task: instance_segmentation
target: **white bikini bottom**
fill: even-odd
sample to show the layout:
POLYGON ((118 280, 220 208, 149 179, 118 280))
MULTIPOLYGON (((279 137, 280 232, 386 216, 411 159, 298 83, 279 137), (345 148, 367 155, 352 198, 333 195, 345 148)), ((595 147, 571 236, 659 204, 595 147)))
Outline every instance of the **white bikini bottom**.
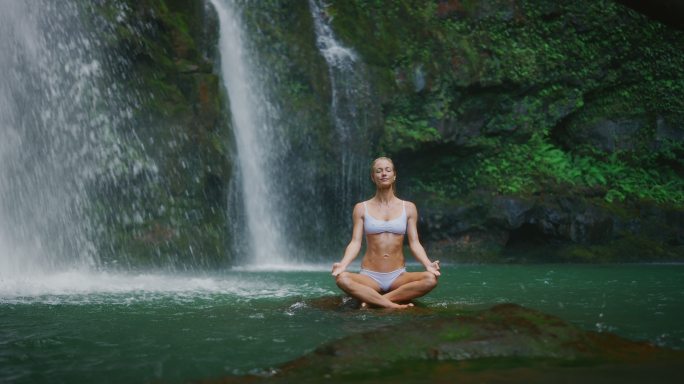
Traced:
POLYGON ((360 270, 360 274, 369 276, 379 284, 382 291, 385 292, 389 291, 392 284, 400 275, 406 272, 406 268, 403 267, 396 270, 389 272, 378 272, 370 270, 364 269, 363 268, 360 270))

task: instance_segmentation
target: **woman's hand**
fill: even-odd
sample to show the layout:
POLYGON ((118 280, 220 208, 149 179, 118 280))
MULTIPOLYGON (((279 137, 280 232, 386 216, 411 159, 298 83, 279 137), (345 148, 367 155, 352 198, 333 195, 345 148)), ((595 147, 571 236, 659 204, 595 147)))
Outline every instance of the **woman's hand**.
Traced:
POLYGON ((426 267, 426 271, 433 273, 436 276, 440 276, 441 274, 439 270, 440 268, 439 264, 439 260, 435 260, 437 261, 432 262, 427 266, 426 267))
POLYGON ((337 277, 338 275, 346 270, 346 266, 338 262, 337 263, 333 263, 332 268, 332 276, 337 277))

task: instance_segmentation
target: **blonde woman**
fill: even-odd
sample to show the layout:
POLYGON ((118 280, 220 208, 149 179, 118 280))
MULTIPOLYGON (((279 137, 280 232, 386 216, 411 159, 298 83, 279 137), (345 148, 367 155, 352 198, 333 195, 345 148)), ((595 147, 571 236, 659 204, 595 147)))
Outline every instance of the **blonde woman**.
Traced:
POLYGON ((417 227, 418 215, 416 207, 413 203, 401 200, 395 195, 396 172, 392 160, 384 156, 373 161, 371 168, 371 178, 376 187, 375 196, 369 200, 356 204, 353 210, 353 226, 352 237, 341 261, 333 264, 332 272, 338 286, 348 294, 366 304, 389 308, 405 308, 413 305, 408 301, 426 294, 434 288, 440 275, 439 261, 430 261, 418 237, 417 227), (406 272, 403 251, 404 237, 408 237, 409 247, 413 255, 425 268, 425 272, 406 272), (366 238, 367 248, 361 264, 361 272, 355 273, 346 271, 347 267, 357 256, 360 251, 364 233, 366 238))

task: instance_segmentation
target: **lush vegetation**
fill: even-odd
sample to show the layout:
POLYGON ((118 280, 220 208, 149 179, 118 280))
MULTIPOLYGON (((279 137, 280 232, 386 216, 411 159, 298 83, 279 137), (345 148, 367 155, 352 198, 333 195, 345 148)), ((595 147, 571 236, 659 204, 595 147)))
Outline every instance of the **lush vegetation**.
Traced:
POLYGON ((644 199, 679 205, 684 203, 682 128, 684 121, 684 34, 651 20, 612 1, 582 2, 520 1, 458 1, 430 2, 406 0, 392 1, 335 1, 328 9, 339 35, 360 51, 380 83, 377 88, 382 95, 385 126, 379 149, 408 161, 427 156, 441 166, 439 172, 419 172, 413 192, 447 200, 484 187, 504 194, 528 194, 566 190, 614 201, 644 199), (599 138, 603 132, 621 124, 634 129, 613 132, 614 138, 599 138))
MULTIPOLYGON (((318 49, 308 1, 282 0, 248 1, 236 1, 247 29, 248 49, 278 115, 278 139, 287 144, 272 181, 280 187, 294 242, 329 248, 312 252, 319 255, 341 247, 349 207, 339 204, 342 185, 352 173, 364 179, 365 162, 381 153, 392 156, 399 167, 400 193, 438 212, 474 207, 469 223, 438 223, 440 234, 451 225, 451 239, 473 239, 471 249, 501 249, 517 226, 502 227, 491 208, 496 197, 510 197, 552 205, 553 197, 572 197, 575 205, 556 210, 567 217, 556 228, 566 228, 565 233, 535 233, 577 245, 565 259, 602 260, 589 243, 612 249, 631 249, 638 242, 646 250, 682 242, 650 218, 641 217, 640 203, 671 210, 674 223, 684 206, 684 32, 665 26, 610 0, 566 2, 546 0, 444 0, 330 0, 322 10, 339 40, 359 54, 358 76, 368 88, 356 101, 358 123, 351 142, 341 144, 332 113, 333 79, 318 49), (611 210, 618 230, 606 231, 579 240, 567 229, 596 224, 576 222, 586 207, 602 207, 597 222, 611 210), (618 223, 639 217, 642 233, 638 239, 618 223), (354 171, 341 168, 342 159, 355 158, 354 171), (605 242, 619 235, 620 248, 605 242), (299 217, 319 217, 317 224, 299 217)), ((129 253, 154 263, 159 254, 177 256, 180 261, 198 257, 206 264, 230 259, 231 218, 226 216, 226 188, 231 178, 232 144, 229 121, 214 61, 218 26, 212 10, 203 1, 147 0, 96 4, 114 28, 108 32, 110 48, 127 59, 111 65, 121 72, 124 86, 139 91, 134 131, 159 171, 151 175, 131 173, 127 165, 117 181, 104 187, 104 211, 114 206, 121 212, 109 225, 114 253, 129 253)), ((370 193, 358 179, 346 193, 358 198, 370 193)), ((667 249, 653 257, 670 257, 667 249)))

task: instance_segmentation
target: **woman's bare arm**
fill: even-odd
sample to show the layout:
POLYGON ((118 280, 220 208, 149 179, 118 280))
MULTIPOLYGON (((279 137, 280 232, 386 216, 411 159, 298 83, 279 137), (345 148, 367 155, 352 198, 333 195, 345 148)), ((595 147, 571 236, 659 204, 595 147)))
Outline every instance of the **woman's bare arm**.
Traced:
POLYGON ((353 227, 351 240, 345 250, 344 255, 341 261, 333 264, 332 275, 336 276, 345 271, 348 265, 357 257, 362 245, 363 231, 363 219, 364 209, 362 203, 357 203, 353 210, 353 227))
POLYGON ((406 204, 408 220, 407 223, 407 231, 409 246, 410 249, 415 258, 424 266, 427 271, 432 273, 436 276, 440 275, 439 261, 431 262, 428 257, 419 239, 417 229, 418 213, 415 204, 408 202, 406 204))

